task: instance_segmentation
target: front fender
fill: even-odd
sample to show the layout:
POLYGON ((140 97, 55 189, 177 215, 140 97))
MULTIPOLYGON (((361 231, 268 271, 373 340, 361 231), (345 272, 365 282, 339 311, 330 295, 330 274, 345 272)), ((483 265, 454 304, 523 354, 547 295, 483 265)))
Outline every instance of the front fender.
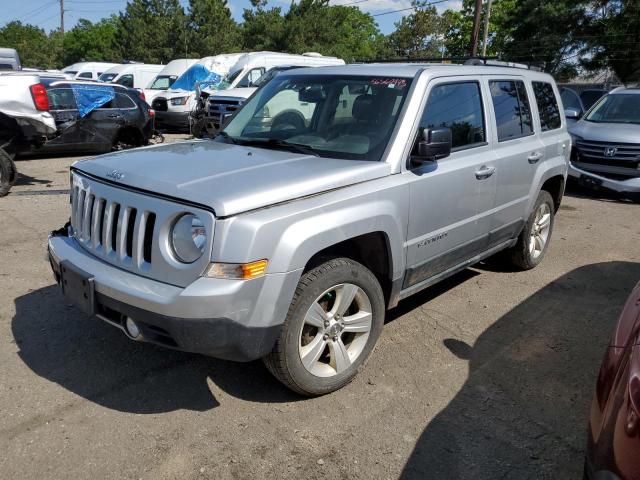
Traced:
POLYGON ((405 266, 404 241, 408 216, 408 189, 402 183, 391 176, 307 198, 217 221, 212 261, 243 263, 264 258, 269 260, 268 273, 282 273, 304 268, 311 257, 323 249, 352 238, 374 232, 382 232, 386 237, 389 248, 390 268, 394 280, 403 274, 405 266))

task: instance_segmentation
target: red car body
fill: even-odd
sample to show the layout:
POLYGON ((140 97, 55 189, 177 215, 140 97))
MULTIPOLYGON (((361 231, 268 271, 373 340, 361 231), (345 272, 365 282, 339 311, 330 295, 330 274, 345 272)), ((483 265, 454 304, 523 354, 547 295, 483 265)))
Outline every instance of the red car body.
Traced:
POLYGON ((606 480, 640 480, 640 283, 638 283, 626 303, 604 357, 598 377, 596 389, 592 404, 589 426, 589 434, 585 465, 585 479, 606 480))

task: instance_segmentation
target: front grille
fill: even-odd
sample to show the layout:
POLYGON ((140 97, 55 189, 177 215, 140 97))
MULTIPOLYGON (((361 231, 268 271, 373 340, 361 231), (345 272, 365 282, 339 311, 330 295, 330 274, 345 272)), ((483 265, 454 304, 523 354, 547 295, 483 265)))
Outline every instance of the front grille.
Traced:
POLYGON ((225 120, 231 116, 242 104, 242 100, 226 100, 213 98, 209 100, 209 104, 208 115, 215 124, 218 129, 224 124, 225 120))
POLYGON ((576 142, 576 154, 572 162, 578 167, 591 172, 599 174, 608 178, 621 179, 621 178, 640 177, 640 172, 639 168, 640 160, 640 144, 618 143, 580 140, 576 142))
POLYGON ((167 111, 168 109, 167 105, 167 101, 165 98, 161 97, 159 98, 155 98, 152 103, 152 108, 157 111, 167 111))
POLYGON ((201 219, 208 233, 205 251, 211 252, 215 221, 212 212, 192 205, 187 205, 157 196, 134 191, 89 177, 74 170, 72 178, 71 199, 71 219, 72 233, 79 246, 102 261, 129 272, 183 288, 196 280, 208 266, 210 255, 205 255, 191 264, 180 263, 175 257, 168 242, 169 233, 177 218, 186 213, 195 214, 201 219))
POLYGON ((111 258, 118 263, 129 265, 142 269, 148 268, 152 262, 152 245, 156 214, 146 210, 139 211, 135 207, 121 204, 108 198, 104 198, 93 194, 90 190, 75 186, 72 192, 72 205, 71 224, 76 239, 94 252, 111 258))

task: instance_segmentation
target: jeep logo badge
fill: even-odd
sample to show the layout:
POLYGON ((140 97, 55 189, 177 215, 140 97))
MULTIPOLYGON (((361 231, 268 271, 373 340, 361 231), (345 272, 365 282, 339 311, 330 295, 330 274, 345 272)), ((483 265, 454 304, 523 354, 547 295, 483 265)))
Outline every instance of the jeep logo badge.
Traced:
POLYGON ((106 174, 107 177, 117 181, 122 179, 123 177, 124 179, 124 174, 118 170, 112 170, 106 174))
POLYGON ((604 151, 604 155, 607 157, 614 157, 617 152, 617 148, 615 147, 606 147, 604 151))

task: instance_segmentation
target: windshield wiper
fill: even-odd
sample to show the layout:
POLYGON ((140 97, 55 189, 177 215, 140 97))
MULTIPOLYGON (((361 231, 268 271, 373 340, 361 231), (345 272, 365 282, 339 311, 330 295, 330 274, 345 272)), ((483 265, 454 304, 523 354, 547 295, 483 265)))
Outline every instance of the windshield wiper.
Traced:
POLYGON ((319 154, 311 147, 307 145, 290 142, 284 140, 273 138, 268 139, 241 139, 238 143, 245 145, 262 147, 271 148, 275 147, 276 148, 280 147, 294 152, 308 155, 319 156, 319 154))
POLYGON ((228 133, 224 131, 221 131, 217 133, 217 135, 213 138, 221 137, 230 142, 234 144, 238 144, 238 141, 233 137, 228 134, 228 133))

